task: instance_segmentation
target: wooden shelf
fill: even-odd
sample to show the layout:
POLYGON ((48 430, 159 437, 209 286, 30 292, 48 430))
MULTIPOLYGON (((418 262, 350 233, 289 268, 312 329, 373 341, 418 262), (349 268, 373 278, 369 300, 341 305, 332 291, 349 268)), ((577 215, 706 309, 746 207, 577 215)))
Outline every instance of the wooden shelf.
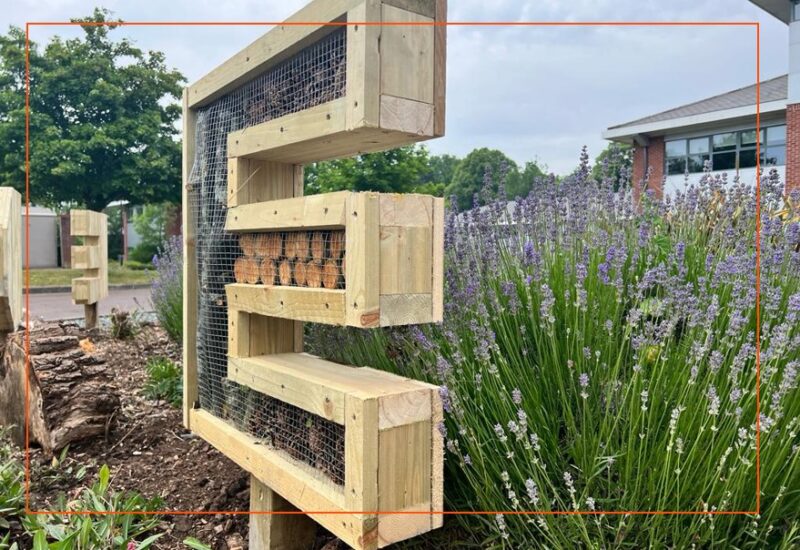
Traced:
POLYGON ((22 321, 22 272, 21 233, 20 229, 21 221, 21 196, 17 191, 9 187, 0 187, 0 334, 16 330, 22 321))
POLYGON ((345 229, 344 272, 345 290, 284 286, 234 284, 227 287, 229 309, 288 319, 367 328, 442 321, 443 295, 444 200, 425 195, 339 192, 232 206, 227 211, 226 230, 238 232, 263 232, 293 230, 345 229))
POLYGON ((303 463, 201 410, 191 410, 193 429, 213 445, 354 548, 379 548, 441 526, 442 505, 443 443, 438 427, 442 411, 437 387, 369 368, 346 367, 303 353, 282 353, 255 357, 229 357, 228 379, 344 426, 344 486, 336 485, 310 466, 303 463), (433 513, 400 514, 408 511, 433 513))
POLYGON ((72 268, 84 270, 84 276, 72 279, 72 297, 74 303, 88 305, 95 304, 108 295, 107 226, 107 214, 86 210, 71 210, 70 215, 70 235, 77 237, 82 237, 85 244, 72 246, 72 268))

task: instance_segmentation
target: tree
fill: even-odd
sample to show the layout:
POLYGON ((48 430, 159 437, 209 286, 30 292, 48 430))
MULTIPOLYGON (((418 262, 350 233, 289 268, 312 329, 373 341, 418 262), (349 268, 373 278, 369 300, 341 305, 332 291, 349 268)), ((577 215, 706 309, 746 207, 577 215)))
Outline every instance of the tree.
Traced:
POLYGON ((633 161, 633 146, 626 144, 615 143, 611 142, 596 158, 591 173, 592 178, 599 182, 606 182, 611 184, 615 190, 627 184, 630 179, 633 161))
POLYGON ((503 153, 497 149, 480 148, 472 151, 460 162, 454 173, 452 181, 445 190, 446 195, 455 197, 458 207, 462 210, 485 204, 497 195, 501 183, 507 188, 513 189, 520 185, 518 181, 520 176, 517 164, 503 153), (480 192, 478 203, 474 205, 474 197, 480 192))
POLYGON ((131 259, 140 262, 149 262, 162 246, 164 242, 172 208, 168 202, 159 204, 148 204, 143 207, 142 211, 132 218, 133 225, 142 240, 135 248, 131 254, 131 259))
MULTIPOLYGON (((176 123, 181 115, 180 106, 172 100, 179 99, 184 78, 178 70, 167 70, 162 52, 144 52, 125 39, 115 42, 108 37, 118 24, 83 26, 84 38, 67 39, 54 37, 42 51, 34 42, 30 47, 30 80, 31 198, 38 204, 54 206, 65 202, 99 211, 115 200, 127 200, 135 204, 180 200, 180 147, 176 123)), ((0 183, 24 190, 24 91, 25 87, 24 32, 12 26, 8 34, 0 37, 0 183)), ((106 23, 111 12, 97 8, 92 16, 72 21, 106 23)))
POLYGON ((423 176, 428 170, 428 150, 420 146, 407 146, 386 151, 362 154, 356 157, 320 162, 305 166, 305 190, 307 194, 314 194, 342 190, 389 192, 416 192, 423 176))
POLYGON ((524 197, 528 195, 536 182, 546 175, 536 161, 530 161, 525 163, 525 167, 518 178, 512 178, 507 187, 507 196, 512 199, 520 197, 524 197))

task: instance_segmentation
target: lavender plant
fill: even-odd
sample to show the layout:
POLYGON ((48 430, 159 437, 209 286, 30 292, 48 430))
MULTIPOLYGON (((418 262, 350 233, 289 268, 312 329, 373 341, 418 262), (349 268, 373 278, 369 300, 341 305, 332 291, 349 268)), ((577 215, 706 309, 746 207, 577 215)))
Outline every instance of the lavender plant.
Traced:
POLYGON ((183 327, 182 310, 183 301, 182 286, 182 244, 181 237, 175 236, 168 239, 157 255, 153 257, 153 264, 156 269, 156 276, 153 281, 151 289, 151 298, 158 321, 173 341, 182 342, 183 327))
POLYGON ((800 392, 797 373, 800 355, 800 217, 784 208, 782 187, 775 172, 761 180, 761 252, 760 417, 756 421, 756 193, 753 187, 706 173, 700 182, 665 203, 647 201, 636 210, 627 184, 615 193, 612 178, 598 184, 591 176, 585 151, 578 171, 567 179, 539 181, 529 197, 511 205, 501 197, 487 207, 450 215, 446 233, 446 316, 443 325, 366 332, 315 328, 309 340, 315 352, 351 364, 372 366, 440 384, 445 413, 447 507, 455 510, 580 511, 588 515, 501 515, 491 520, 459 516, 485 546, 522 548, 627 547, 792 547, 800 543, 800 392), (760 514, 711 516, 712 512, 756 511, 756 437, 760 437, 760 514), (697 515, 608 515, 607 511, 700 511, 697 515))

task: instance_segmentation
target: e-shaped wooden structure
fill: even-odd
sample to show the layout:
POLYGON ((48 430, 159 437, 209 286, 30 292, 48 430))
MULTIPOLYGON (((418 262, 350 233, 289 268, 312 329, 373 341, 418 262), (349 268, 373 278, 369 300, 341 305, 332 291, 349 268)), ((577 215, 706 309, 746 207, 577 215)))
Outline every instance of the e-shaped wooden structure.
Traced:
POLYGON ((251 474, 251 511, 302 511, 308 514, 251 516, 250 548, 308 548, 316 532, 308 516, 356 549, 375 549, 428 531, 442 525, 443 493, 442 405, 437 387, 372 369, 340 365, 303 353, 303 321, 364 328, 440 321, 442 317, 443 201, 429 196, 345 192, 303 197, 303 164, 391 148, 444 135, 445 49, 445 0, 316 0, 184 91, 184 422, 251 474))
MULTIPOLYGON (((22 295, 21 232, 20 228, 21 220, 21 195, 15 190, 8 187, 0 187, 0 338, 4 338, 7 333, 15 331, 22 321, 22 295)), ((4 342, 0 341, 0 349, 4 342)))
POLYGON ((84 269, 84 276, 72 279, 72 299, 75 304, 83 304, 85 313, 85 325, 88 330, 97 326, 97 303, 108 295, 107 220, 107 214, 86 210, 71 210, 70 215, 70 232, 73 237, 82 237, 83 244, 71 246, 72 268, 77 269, 84 269))

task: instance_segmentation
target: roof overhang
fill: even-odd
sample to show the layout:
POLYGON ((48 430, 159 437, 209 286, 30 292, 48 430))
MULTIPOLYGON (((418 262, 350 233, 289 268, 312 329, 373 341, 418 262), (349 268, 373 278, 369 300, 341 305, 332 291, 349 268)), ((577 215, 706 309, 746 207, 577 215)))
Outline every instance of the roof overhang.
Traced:
POLYGON ((789 0, 751 0, 749 1, 788 25, 791 20, 791 14, 792 2, 789 0))
MULTIPOLYGON (((738 120, 756 117, 756 105, 746 106, 682 117, 667 120, 609 128, 602 133, 603 138, 608 140, 628 143, 639 142, 647 136, 655 136, 669 134, 692 129, 699 126, 715 126, 725 123, 733 123, 738 120)), ((763 115, 785 111, 787 104, 786 100, 761 103, 760 112, 763 115)))

